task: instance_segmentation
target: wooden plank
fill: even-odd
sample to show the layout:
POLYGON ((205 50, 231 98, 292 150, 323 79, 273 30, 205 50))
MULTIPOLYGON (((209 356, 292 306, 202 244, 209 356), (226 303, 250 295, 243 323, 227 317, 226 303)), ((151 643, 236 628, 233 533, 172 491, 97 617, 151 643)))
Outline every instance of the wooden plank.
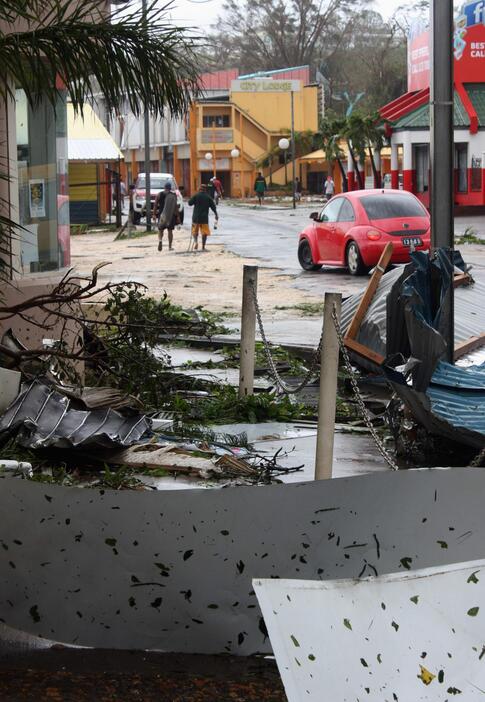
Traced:
POLYGON ((483 332, 477 336, 473 336, 460 343, 455 345, 454 354, 454 361, 455 361, 467 354, 484 346, 485 346, 485 332, 483 332))
POLYGON ((456 288, 463 285, 467 285, 471 284, 472 280, 471 276, 467 273, 461 273, 459 274, 455 274, 454 277, 454 288, 456 288))
POLYGON ((380 281, 391 259, 393 250, 393 243, 388 241, 382 253, 378 263, 374 270, 366 290, 359 304, 345 336, 345 339, 355 339, 358 333, 361 324, 363 320, 376 291, 380 281))
POLYGON ((382 355, 374 351, 353 339, 349 338, 345 338, 344 341, 345 345, 348 349, 369 360, 379 365, 383 364, 385 359, 382 355))

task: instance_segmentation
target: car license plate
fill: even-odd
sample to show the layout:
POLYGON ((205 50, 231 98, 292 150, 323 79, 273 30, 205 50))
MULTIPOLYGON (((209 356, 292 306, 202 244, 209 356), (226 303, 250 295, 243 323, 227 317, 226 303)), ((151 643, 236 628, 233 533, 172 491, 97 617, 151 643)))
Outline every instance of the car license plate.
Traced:
POLYGON ((415 246, 422 246, 423 244, 422 239, 419 237, 405 237, 401 239, 404 246, 410 246, 408 247, 415 246))

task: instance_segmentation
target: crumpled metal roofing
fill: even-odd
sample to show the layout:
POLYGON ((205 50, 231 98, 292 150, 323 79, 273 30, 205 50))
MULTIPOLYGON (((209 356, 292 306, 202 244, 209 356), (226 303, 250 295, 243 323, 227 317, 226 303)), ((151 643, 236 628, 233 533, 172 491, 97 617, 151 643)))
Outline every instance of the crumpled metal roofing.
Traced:
POLYGON ((440 361, 437 366, 433 375, 432 380, 433 385, 438 385, 443 387, 456 388, 470 390, 485 390, 485 363, 480 365, 470 366, 465 368, 440 361))
MULTIPOLYGON (((397 266, 383 276, 375 295, 361 325, 357 339, 359 342, 385 356, 396 350, 387 348, 387 324, 388 312, 387 307, 388 297, 391 293, 395 284, 400 284, 400 279, 408 276, 412 270, 412 266, 397 266)), ((485 330, 485 311, 484 307, 485 293, 485 282, 475 280, 471 285, 456 287, 454 293, 455 315, 455 344, 462 342, 485 330)), ((358 293, 343 301, 341 320, 342 329, 347 330, 358 306, 363 293, 358 293)))
POLYGON ((124 416, 111 409, 99 409, 90 411, 74 409, 69 399, 49 386, 35 380, 29 385, 23 386, 22 391, 0 419, 0 435, 16 434, 20 444, 30 448, 51 447, 72 448, 83 446, 110 448, 120 446, 132 446, 151 430, 151 419, 139 414, 124 416))

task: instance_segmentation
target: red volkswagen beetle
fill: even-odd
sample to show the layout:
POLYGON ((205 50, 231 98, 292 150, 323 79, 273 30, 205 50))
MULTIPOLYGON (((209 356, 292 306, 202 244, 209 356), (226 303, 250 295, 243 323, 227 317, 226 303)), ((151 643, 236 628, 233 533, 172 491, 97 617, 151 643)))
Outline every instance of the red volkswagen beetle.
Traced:
POLYGON ((429 213, 414 195, 405 191, 386 189, 384 190, 360 190, 336 196, 329 201, 320 212, 314 212, 309 216, 313 221, 299 236, 298 256, 300 264, 304 270, 317 270, 324 266, 347 266, 351 275, 361 275, 377 264, 385 245, 390 241, 394 244, 394 248, 391 263, 405 263, 409 261, 410 250, 425 250, 430 248, 430 220, 429 213))

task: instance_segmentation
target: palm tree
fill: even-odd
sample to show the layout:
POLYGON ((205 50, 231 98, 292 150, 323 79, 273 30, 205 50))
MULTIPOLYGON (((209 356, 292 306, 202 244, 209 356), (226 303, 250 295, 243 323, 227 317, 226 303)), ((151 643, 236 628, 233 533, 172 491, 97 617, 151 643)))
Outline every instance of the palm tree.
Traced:
POLYGON ((343 162, 345 155, 340 146, 340 142, 345 123, 345 120, 340 118, 333 118, 325 117, 320 122, 320 132, 325 158, 331 170, 333 170, 333 164, 337 163, 342 179, 343 188, 344 192, 348 191, 348 181, 343 162))
POLYGON ((382 184, 382 178, 380 173, 377 169, 374 156, 374 149, 381 150, 384 144, 384 135, 382 129, 378 126, 379 122, 379 113, 373 113, 373 114, 365 116, 362 121, 364 136, 367 142, 367 146, 374 178, 374 185, 376 188, 380 188, 382 184))
POLYGON ((345 119, 345 124, 343 130, 343 135, 346 140, 350 156, 353 164, 357 179, 359 189, 364 189, 365 185, 357 158, 357 154, 359 157, 359 161, 365 165, 366 143, 362 116, 357 113, 353 113, 345 119))
MULTIPOLYGON (((82 112, 85 103, 101 91, 109 111, 117 112, 125 99, 134 114, 138 115, 147 110, 160 117, 167 110, 177 117, 186 114, 191 98, 198 90, 198 72, 195 51, 198 42, 184 30, 169 23, 167 11, 171 8, 171 2, 158 9, 155 3, 150 4, 144 16, 140 10, 117 9, 110 16, 105 12, 106 4, 100 0, 84 0, 74 3, 69 0, 0 0, 0 102, 14 99, 16 87, 23 89, 30 104, 35 105, 41 96, 55 105, 59 97, 58 85, 62 82, 76 111, 82 112)), ((9 278, 10 239, 18 225, 3 215, 0 219, 0 277, 9 278)), ((2 201, 0 209, 10 203, 2 201)), ((6 179, 6 173, 0 173, 0 178, 6 179)))

